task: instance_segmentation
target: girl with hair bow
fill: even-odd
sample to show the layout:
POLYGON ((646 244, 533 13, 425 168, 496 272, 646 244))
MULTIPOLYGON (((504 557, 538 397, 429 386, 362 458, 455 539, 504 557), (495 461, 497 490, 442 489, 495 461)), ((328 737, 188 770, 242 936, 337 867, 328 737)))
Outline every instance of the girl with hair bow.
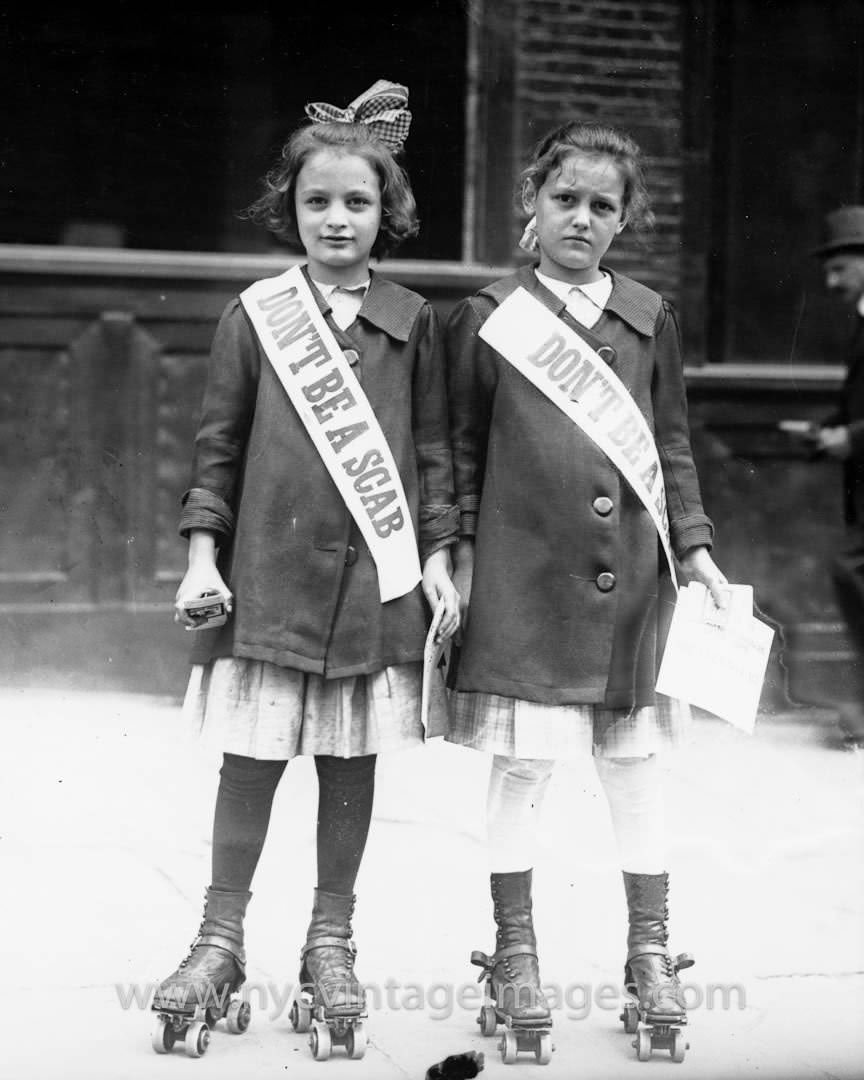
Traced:
POLYGON ((185 706, 210 731, 218 729, 224 754, 215 808, 211 876, 201 927, 187 958, 158 988, 153 1008, 160 1014, 153 1047, 163 1053, 181 1036, 193 1057, 206 1048, 209 1027, 226 1012, 234 1031, 249 1022, 229 1000, 245 979, 243 922, 276 788, 291 757, 313 755, 318 777, 317 880, 299 973, 303 992, 291 1009, 294 1027, 310 1034, 313 1056, 324 1060, 336 1043, 358 1058, 365 1049, 363 989, 355 973, 351 923, 355 886, 371 818, 377 753, 415 746, 446 729, 443 692, 424 729, 420 717, 422 662, 430 610, 444 608, 438 635, 448 638, 458 626, 458 597, 449 577, 458 519, 454 499, 440 330, 433 308, 422 297, 370 271, 369 260, 386 254, 419 229, 410 182, 396 159, 411 125, 407 88, 381 80, 343 110, 320 102, 305 107, 310 121, 292 134, 247 216, 305 252, 306 264, 252 285, 225 307, 215 334, 196 445, 192 484, 184 497, 179 531, 189 540, 188 570, 177 592, 175 619, 194 631, 193 670, 185 706), (200 629, 195 601, 222 600, 229 618, 222 625, 200 629))

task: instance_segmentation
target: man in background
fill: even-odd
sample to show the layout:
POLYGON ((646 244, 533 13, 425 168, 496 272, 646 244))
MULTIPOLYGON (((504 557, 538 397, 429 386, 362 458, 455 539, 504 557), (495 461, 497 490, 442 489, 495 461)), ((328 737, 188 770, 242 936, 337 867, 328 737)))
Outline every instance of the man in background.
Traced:
POLYGON ((854 330, 846 352, 847 372, 838 410, 819 427, 814 437, 817 450, 842 462, 845 518, 848 532, 846 546, 832 559, 832 574, 837 601, 856 647, 855 678, 858 687, 857 700, 839 705, 840 724, 849 745, 864 746, 864 206, 845 206, 828 214, 825 220, 825 240, 815 253, 821 257, 826 289, 854 312, 854 330))

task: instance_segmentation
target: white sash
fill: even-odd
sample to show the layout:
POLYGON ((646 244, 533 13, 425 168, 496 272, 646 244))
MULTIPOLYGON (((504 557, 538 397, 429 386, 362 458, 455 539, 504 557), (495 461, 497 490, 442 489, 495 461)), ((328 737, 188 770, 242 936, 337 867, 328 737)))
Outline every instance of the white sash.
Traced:
POLYGON ((613 462, 648 511, 657 529, 668 561, 673 583, 677 584, 670 539, 663 475, 653 435, 643 415, 620 379, 584 339, 520 286, 503 301, 481 327, 479 335, 528 379, 576 424, 613 462))
POLYGON ((385 602, 410 592, 421 579, 418 548, 407 500, 393 455, 364 391, 324 318, 299 266, 280 275, 253 283, 240 296, 266 354, 368 546, 377 568, 381 601, 385 602))

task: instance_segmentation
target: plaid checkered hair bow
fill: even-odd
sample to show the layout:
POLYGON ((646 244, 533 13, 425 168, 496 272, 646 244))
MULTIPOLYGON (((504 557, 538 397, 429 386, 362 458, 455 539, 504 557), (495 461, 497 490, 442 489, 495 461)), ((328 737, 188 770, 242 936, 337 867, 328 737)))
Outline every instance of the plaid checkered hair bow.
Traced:
POLYGON ((329 122, 362 123, 368 126, 375 136, 395 152, 401 150, 409 132, 412 115, 407 108, 408 90, 405 86, 384 80, 379 80, 367 90, 351 102, 345 109, 323 102, 313 102, 305 106, 305 115, 315 122, 325 123, 329 122))

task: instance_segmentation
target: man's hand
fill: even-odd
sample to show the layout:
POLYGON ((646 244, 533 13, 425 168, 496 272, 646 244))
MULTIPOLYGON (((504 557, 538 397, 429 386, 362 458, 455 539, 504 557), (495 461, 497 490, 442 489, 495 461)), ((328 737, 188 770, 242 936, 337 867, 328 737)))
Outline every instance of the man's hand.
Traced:
POLYGON ((816 442, 816 448, 830 456, 843 461, 851 455, 851 444, 848 426, 836 426, 834 427, 824 427, 819 430, 816 442))

